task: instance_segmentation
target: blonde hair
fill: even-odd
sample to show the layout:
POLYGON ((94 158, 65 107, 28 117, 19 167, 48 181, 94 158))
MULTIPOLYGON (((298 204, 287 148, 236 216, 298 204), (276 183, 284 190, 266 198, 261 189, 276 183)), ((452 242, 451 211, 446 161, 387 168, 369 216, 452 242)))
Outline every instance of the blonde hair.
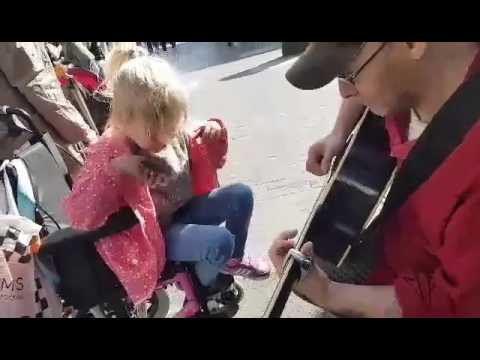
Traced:
POLYGON ((112 121, 132 121, 132 119, 139 119, 145 122, 146 128, 152 135, 160 131, 167 135, 175 136, 179 123, 187 114, 188 103, 187 94, 174 71, 166 61, 145 56, 130 60, 123 64, 113 78, 112 121))
POLYGON ((148 55, 146 51, 142 48, 138 46, 133 42, 116 42, 113 46, 111 51, 107 54, 105 64, 104 70, 105 78, 104 77, 105 92, 110 95, 112 95, 113 87, 112 82, 114 77, 118 72, 122 65, 128 61, 135 58, 148 55))

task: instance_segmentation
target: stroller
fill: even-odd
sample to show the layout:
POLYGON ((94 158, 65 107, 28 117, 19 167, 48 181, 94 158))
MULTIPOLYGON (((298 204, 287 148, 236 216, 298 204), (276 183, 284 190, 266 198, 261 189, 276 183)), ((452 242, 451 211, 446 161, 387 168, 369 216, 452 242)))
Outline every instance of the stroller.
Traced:
POLYGON ((153 317, 157 311, 167 313, 168 302, 162 289, 174 284, 178 285, 180 275, 188 276, 194 284, 194 295, 201 308, 198 317, 232 317, 238 310, 238 304, 243 296, 243 291, 233 279, 228 277, 220 278, 218 286, 222 289, 213 297, 209 296, 209 291, 200 284, 193 270, 193 264, 185 263, 168 263, 158 285, 160 299, 155 293, 148 302, 135 307, 128 299, 125 291, 116 277, 103 261, 96 250, 95 243, 103 238, 128 229, 136 225, 138 221, 132 210, 128 208, 122 210, 110 217, 104 226, 93 231, 77 231, 70 228, 61 206, 63 199, 71 192, 72 180, 51 136, 47 133, 41 134, 34 126, 28 114, 23 110, 2 106, 0 110, 0 140, 2 140, 1 159, 20 158, 24 163, 31 181, 34 195, 35 222, 42 226, 42 244, 37 256, 37 262, 41 271, 54 287, 66 307, 72 307, 77 310, 79 317, 153 317))
POLYGON ((89 123, 90 127, 99 134, 103 133, 110 113, 110 99, 103 94, 103 83, 101 78, 92 72, 88 70, 76 67, 69 67, 65 69, 63 65, 55 65, 56 73, 65 95, 79 111, 89 123))

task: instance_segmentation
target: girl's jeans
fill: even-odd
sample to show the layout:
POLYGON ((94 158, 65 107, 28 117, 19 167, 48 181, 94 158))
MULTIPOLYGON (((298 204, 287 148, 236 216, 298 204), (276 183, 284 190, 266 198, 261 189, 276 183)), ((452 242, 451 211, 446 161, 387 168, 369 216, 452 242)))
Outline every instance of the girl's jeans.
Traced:
POLYGON ((217 189, 204 196, 195 197, 175 213, 173 220, 166 232, 167 258, 172 261, 195 262, 196 273, 203 286, 208 286, 212 284, 229 259, 243 257, 253 205, 253 195, 251 190, 248 186, 241 184, 235 184, 217 189), (225 227, 218 226, 225 222, 225 227))

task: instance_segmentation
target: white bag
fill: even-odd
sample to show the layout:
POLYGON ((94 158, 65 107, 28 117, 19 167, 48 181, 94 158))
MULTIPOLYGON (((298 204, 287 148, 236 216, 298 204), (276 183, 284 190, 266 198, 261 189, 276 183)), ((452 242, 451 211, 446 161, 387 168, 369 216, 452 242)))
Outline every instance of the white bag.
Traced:
POLYGON ((0 172, 3 176, 2 180, 6 194, 8 213, 0 214, 0 318, 37 317, 61 317, 62 309, 60 300, 46 280, 45 282, 36 269, 35 262, 31 252, 31 245, 39 236, 41 226, 26 218, 19 215, 9 180, 5 170, 5 162, 0 168, 0 172))

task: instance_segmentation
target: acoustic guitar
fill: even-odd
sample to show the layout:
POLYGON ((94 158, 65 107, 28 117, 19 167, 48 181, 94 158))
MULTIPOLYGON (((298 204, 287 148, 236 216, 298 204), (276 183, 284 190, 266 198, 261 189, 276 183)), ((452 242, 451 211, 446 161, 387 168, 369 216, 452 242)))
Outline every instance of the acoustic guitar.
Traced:
POLYGON ((263 317, 272 318, 280 317, 294 285, 300 277, 303 270, 307 270, 312 261, 306 259, 302 260, 299 251, 305 243, 312 242, 314 246, 315 260, 318 266, 324 270, 332 280, 353 283, 360 283, 368 277, 375 260, 375 244, 364 244, 360 235, 371 223, 380 211, 396 172, 396 160, 390 156, 389 138, 384 125, 384 119, 366 110, 350 136, 343 154, 335 159, 329 179, 320 194, 299 237, 295 248, 287 259, 281 277, 263 317))

